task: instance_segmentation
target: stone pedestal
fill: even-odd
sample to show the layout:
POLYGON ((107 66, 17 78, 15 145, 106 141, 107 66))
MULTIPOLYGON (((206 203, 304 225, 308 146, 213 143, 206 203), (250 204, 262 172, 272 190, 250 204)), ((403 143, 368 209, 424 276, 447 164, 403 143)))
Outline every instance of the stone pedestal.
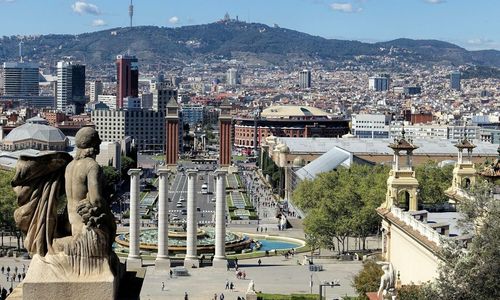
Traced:
POLYGON ((142 259, 140 255, 139 240, 140 229, 139 210, 139 196, 140 188, 139 181, 142 174, 142 169, 130 169, 127 174, 130 175, 130 212, 129 235, 129 252, 126 265, 127 267, 127 271, 132 270, 136 270, 142 267, 142 259))
POLYGON ((257 300, 257 294, 254 292, 247 292, 245 296, 245 299, 248 300, 257 300))
POLYGON ((164 168, 157 170, 157 174, 159 175, 159 185, 158 208, 158 251, 155 263, 155 270, 161 270, 168 271, 170 268, 170 262, 168 254, 168 226, 169 222, 168 217, 168 182, 169 170, 164 168))
POLYGON ((214 258, 212 266, 216 268, 221 268, 219 269, 226 268, 227 268, 227 260, 226 258, 220 259, 214 258))
POLYGON ((64 269, 61 270, 60 266, 48 263, 42 259, 36 254, 32 260, 26 277, 23 282, 22 289, 22 299, 27 300, 50 300, 61 299, 84 300, 93 299, 112 300, 116 299, 118 284, 119 286, 118 277, 113 274, 108 266, 104 265, 100 273, 87 275, 78 275, 64 269))
POLYGON ((197 222, 195 206, 195 193, 194 189, 197 172, 196 170, 188 170, 187 173, 188 178, 187 187, 187 220, 186 225, 187 229, 186 246, 186 254, 184 262, 184 266, 187 268, 191 268, 194 265, 199 267, 199 263, 197 255, 197 222))

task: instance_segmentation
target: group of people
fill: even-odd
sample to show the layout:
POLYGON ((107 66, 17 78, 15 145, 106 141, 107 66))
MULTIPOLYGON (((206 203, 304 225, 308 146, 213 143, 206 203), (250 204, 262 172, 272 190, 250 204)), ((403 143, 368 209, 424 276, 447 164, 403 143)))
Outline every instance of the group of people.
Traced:
POLYGON ((14 266, 12 269, 10 266, 6 266, 8 267, 2 266, 0 269, 2 273, 2 274, 6 276, 6 280, 7 282, 11 282, 11 284, 10 288, 6 289, 5 287, 0 288, 0 299, 2 300, 7 298, 7 295, 11 294, 13 290, 13 283, 17 281, 19 282, 26 277, 26 264, 25 266, 23 263, 22 272, 18 266, 14 266))

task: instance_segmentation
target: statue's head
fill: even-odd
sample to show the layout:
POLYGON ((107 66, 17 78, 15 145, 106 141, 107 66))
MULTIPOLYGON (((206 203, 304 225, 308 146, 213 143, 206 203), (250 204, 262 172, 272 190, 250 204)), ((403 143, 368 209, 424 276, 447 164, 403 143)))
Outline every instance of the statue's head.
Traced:
POLYGON ((81 152, 81 155, 76 155, 81 157, 78 158, 89 157, 95 157, 99 152, 99 147, 101 143, 98 132, 94 128, 90 127, 82 127, 77 133, 75 137, 75 144, 79 151, 76 152, 81 152))

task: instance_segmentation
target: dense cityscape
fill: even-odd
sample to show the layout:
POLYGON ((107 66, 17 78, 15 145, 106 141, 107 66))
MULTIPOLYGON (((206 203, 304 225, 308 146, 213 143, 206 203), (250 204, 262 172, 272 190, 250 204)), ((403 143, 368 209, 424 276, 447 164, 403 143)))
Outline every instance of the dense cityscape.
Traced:
MULTIPOLYGON (((210 24, 179 26, 173 16, 169 21, 173 28, 134 25, 134 13, 139 5, 130 1, 127 26, 76 35, 13 35, 0 37, 0 267, 0 299, 285 299, 498 299, 500 295, 500 206, 500 50, 467 50, 446 41, 402 39, 371 43, 325 39, 285 28, 246 21, 227 12, 210 24), (322 47, 335 43, 336 54, 322 47), (290 45, 302 41, 302 50, 290 45), (135 37, 142 42, 124 44, 135 37)), ((76 0, 71 9, 78 14, 103 15, 95 4, 76 0)), ((362 1, 330 4, 331 10, 352 13, 362 1)))

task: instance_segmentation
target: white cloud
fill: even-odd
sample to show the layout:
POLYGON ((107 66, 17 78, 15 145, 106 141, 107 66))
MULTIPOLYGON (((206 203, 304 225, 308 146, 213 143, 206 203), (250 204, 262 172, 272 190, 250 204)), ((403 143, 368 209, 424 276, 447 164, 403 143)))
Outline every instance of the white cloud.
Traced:
POLYGON ((89 3, 82 1, 76 1, 75 3, 71 5, 73 12, 80 14, 88 14, 97 15, 101 14, 99 9, 95 4, 89 3))
POLYGON ((96 19, 92 21, 92 26, 97 27, 105 26, 108 24, 102 19, 96 19))
POLYGON ((12 3, 16 1, 17 0, 0 0, 0 3, 12 3))
POLYGON ((445 0, 423 0, 427 3, 432 4, 438 4, 446 2, 445 0))
POLYGON ((169 18, 168 22, 173 25, 178 24, 179 22, 179 18, 176 16, 172 16, 174 17, 169 18))
POLYGON ((362 8, 358 7, 359 8, 354 7, 351 3, 343 2, 335 2, 331 4, 330 3, 330 8, 335 11, 338 11, 347 13, 351 13, 358 12, 362 11, 362 8))

